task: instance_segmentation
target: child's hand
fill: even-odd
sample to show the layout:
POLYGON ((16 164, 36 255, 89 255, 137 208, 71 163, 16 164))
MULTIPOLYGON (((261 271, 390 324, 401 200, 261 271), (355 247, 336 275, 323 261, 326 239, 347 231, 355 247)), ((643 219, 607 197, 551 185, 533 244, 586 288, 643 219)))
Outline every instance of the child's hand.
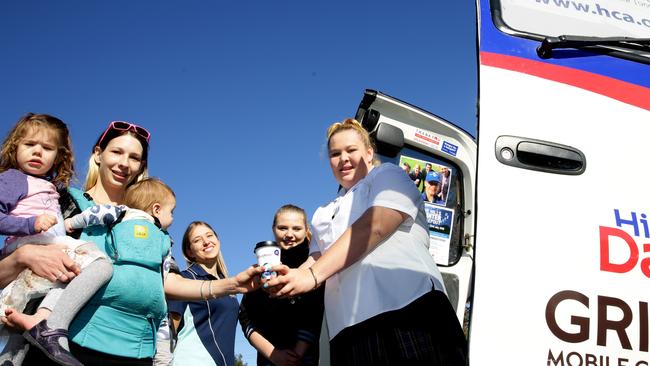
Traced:
POLYGON ((56 217, 49 214, 42 214, 38 216, 37 217, 35 221, 34 226, 36 233, 38 233, 46 231, 58 222, 56 217))
POLYGON ((66 218, 68 219, 64 219, 64 223, 65 229, 67 233, 71 233, 75 230, 71 227, 71 218, 66 218))

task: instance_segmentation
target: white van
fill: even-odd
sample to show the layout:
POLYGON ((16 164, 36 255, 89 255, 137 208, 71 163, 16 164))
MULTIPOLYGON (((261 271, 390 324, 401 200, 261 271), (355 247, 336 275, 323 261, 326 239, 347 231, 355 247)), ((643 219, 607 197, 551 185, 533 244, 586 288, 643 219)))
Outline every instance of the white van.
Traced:
POLYGON ((649 365, 650 239, 650 173, 645 164, 650 135, 650 0, 479 0, 479 90, 478 145, 470 135, 442 118, 377 91, 366 90, 355 117, 375 136, 383 161, 391 161, 405 168, 422 191, 430 227, 430 251, 443 272, 449 295, 460 322, 469 317, 470 365, 636 366, 649 365))

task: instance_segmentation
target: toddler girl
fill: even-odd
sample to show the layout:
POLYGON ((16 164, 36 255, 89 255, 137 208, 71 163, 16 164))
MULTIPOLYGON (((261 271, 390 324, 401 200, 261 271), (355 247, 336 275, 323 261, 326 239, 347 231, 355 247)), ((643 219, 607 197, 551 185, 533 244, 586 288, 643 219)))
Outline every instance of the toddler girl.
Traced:
MULTIPOLYGON (((9 315, 23 311, 28 300, 46 295, 35 315, 19 317, 19 325, 29 330, 39 322, 44 323, 56 305, 58 311, 46 321, 48 325, 57 331, 59 342, 53 342, 45 353, 55 361, 73 365, 77 364, 67 350, 67 327, 75 315, 94 293, 112 277, 112 266, 107 256, 93 244, 77 240, 67 236, 58 200, 60 195, 56 190, 66 188, 74 172, 72 151, 68 129, 64 122, 50 115, 29 113, 18 121, 5 140, 0 151, 0 234, 7 236, 0 255, 5 256, 25 244, 65 244, 67 253, 83 271, 70 284, 65 297, 60 299, 63 286, 61 282, 43 278, 26 269, 20 273, 16 279, 5 288, 0 296, 0 315, 9 315)), ((14 350, 7 346, 3 352, 2 360, 14 350)), ((56 279, 65 279, 65 274, 60 273, 56 279)))

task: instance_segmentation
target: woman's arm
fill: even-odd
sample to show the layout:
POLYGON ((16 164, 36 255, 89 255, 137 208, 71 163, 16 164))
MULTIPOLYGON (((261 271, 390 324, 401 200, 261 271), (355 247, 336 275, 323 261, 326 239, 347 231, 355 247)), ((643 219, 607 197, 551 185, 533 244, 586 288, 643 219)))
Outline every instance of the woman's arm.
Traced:
POLYGON ((34 273, 51 281, 57 281, 66 282, 72 279, 80 273, 80 269, 64 251, 66 245, 24 245, 0 261, 0 287, 4 287, 16 278, 20 272, 27 268, 31 269, 34 273))
POLYGON ((310 267, 320 258, 321 254, 320 252, 315 252, 308 256, 304 263, 299 266, 299 268, 308 268, 310 267))
POLYGON ((295 345, 293 350, 296 355, 301 359, 303 358, 309 348, 312 344, 303 340, 298 340, 295 345))
POLYGON ((19 250, 23 248, 20 248, 4 258, 0 262, 0 287, 4 288, 12 281, 16 278, 21 271, 27 268, 23 261, 19 259, 19 250))
POLYGON ((181 320, 182 317, 181 314, 180 314, 173 312, 172 311, 171 316, 172 323, 171 325, 176 333, 178 333, 181 320))
POLYGON ((264 357, 272 362, 276 366, 283 365, 297 365, 299 360, 298 356, 294 351, 289 349, 278 349, 263 335, 257 330, 257 326, 266 319, 275 315, 269 311, 269 301, 273 302, 278 300, 269 299, 262 292, 244 295, 240 304, 238 319, 242 330, 245 336, 253 347, 264 357))
POLYGON ((252 346, 266 358, 270 360, 271 354, 275 348, 266 338, 256 331, 252 331, 248 338, 252 346))
POLYGON ((315 274, 319 284, 323 282, 328 278, 353 264, 366 255, 376 247, 385 239, 394 233, 397 229, 409 216, 405 213, 401 212, 397 210, 378 206, 374 206, 366 210, 362 216, 346 230, 343 234, 311 267, 315 274))
POLYGON ((319 286, 334 274, 348 267, 362 258, 376 247, 385 239, 396 231, 400 224, 410 217, 405 213, 394 209, 378 206, 372 206, 363 213, 339 238, 311 267, 312 274, 309 269, 302 266, 297 269, 290 269, 286 266, 282 265, 273 268, 281 275, 265 284, 265 288, 279 285, 283 287, 273 295, 279 297, 288 296, 295 296, 313 290, 316 282, 319 286))
POLYGON ((164 286, 166 295, 169 299, 180 300, 198 300, 221 297, 222 296, 249 292, 259 288, 259 274, 263 273, 263 268, 258 266, 252 266, 234 276, 224 279, 207 281, 187 279, 175 273, 169 273, 166 278, 164 286))
POLYGON ((324 288, 321 287, 313 291, 303 294, 296 302, 294 306, 295 322, 297 326, 297 341, 294 347, 294 351, 301 359, 306 353, 310 347, 318 347, 318 341, 322 326, 324 309, 324 288))
POLYGON ((294 351, 289 349, 278 349, 259 333, 254 331, 250 334, 249 339, 250 343, 266 358, 271 361, 274 365, 281 366, 288 366, 299 365, 300 358, 294 351))

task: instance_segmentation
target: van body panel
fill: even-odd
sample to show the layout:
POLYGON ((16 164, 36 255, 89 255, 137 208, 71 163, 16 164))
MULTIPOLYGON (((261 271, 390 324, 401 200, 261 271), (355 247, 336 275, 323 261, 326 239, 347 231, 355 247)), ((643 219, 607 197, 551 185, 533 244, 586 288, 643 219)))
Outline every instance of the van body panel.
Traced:
MULTIPOLYGON (((650 7, 617 1, 508 0, 504 1, 480 1, 479 93, 480 97, 477 190, 476 262, 470 331, 470 365, 648 365, 648 294, 644 290, 650 278, 650 239, 645 227, 650 198, 645 187, 650 175, 644 167, 644 149, 650 142, 650 66, 618 55, 614 57, 604 48, 558 50, 551 59, 541 59, 536 50, 546 36, 561 36, 568 29, 580 31, 573 23, 585 24, 590 30, 599 29, 599 35, 634 35, 635 30, 618 29, 624 34, 609 34, 607 27, 619 20, 605 19, 604 10, 624 9, 639 22, 650 17, 650 7), (497 157, 510 156, 497 143, 504 136, 515 136, 543 141, 549 145, 568 146, 584 154, 584 172, 575 176, 559 170, 547 172, 503 164, 497 157), (500 10, 489 6, 522 6, 522 14, 556 17, 557 24, 546 22, 542 29, 547 33, 557 27, 557 32, 550 34, 522 34, 523 29, 506 29, 498 21, 500 10), (591 5, 590 12, 576 11, 574 4, 591 5)), ((538 161, 552 165, 553 159, 541 156, 538 161)), ((513 159, 521 159, 515 145, 513 159)))

